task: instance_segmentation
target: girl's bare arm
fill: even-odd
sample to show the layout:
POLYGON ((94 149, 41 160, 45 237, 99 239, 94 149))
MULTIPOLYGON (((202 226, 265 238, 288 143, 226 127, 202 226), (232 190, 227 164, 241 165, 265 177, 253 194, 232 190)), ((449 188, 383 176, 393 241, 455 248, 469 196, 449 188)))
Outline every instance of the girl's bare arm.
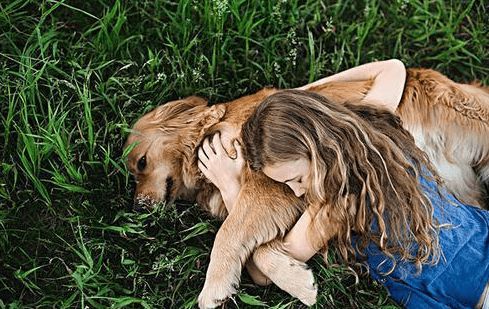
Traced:
POLYGON ((394 113, 399 103, 403 93, 406 76, 406 70, 403 62, 397 59, 388 60, 368 63, 338 73, 319 80, 315 82, 297 89, 306 90, 330 82, 351 82, 358 81, 373 80, 373 84, 370 90, 363 100, 365 102, 384 106, 394 113))

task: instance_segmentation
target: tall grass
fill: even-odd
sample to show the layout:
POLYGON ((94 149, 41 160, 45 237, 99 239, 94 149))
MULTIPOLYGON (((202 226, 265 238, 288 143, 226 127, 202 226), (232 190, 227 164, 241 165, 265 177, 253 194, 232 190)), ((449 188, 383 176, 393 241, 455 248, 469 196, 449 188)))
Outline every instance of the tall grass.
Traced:
MULTIPOLYGON (((160 0, 124 1, 13 0, 0 5, 0 308, 41 307, 95 307, 193 308, 203 282, 213 238, 219 224, 194 205, 181 202, 142 214, 131 211, 133 184, 124 165, 122 146, 132 123, 150 109, 169 100, 193 94, 204 96, 214 103, 231 99, 257 90, 264 86, 295 87, 364 62, 397 57, 410 66, 432 67, 459 81, 478 79, 488 84, 489 68, 488 3, 484 1, 405 0, 387 1, 303 1, 185 0, 174 2, 160 0)), ((326 268, 319 258, 311 261, 320 289, 318 307, 390 308, 395 306, 381 287, 364 276, 359 279, 347 268, 335 265, 332 257, 332 266, 326 268)), ((239 293, 228 306, 243 308, 254 306, 274 308, 301 307, 298 302, 275 287, 257 288, 245 274, 239 293)))

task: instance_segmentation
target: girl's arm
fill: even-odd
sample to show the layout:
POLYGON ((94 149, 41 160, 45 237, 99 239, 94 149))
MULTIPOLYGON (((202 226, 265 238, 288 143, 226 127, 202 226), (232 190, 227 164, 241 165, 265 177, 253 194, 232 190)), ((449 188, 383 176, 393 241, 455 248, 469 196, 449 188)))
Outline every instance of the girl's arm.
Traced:
POLYGON ((307 234, 308 227, 311 222, 311 218, 308 211, 305 211, 293 227, 287 234, 284 239, 284 245, 287 251, 291 256, 300 261, 305 262, 312 258, 316 254, 318 250, 314 249, 314 247, 308 239, 307 234))
POLYGON ((362 100, 366 102, 384 106, 391 111, 395 111, 401 99, 403 93, 406 76, 406 70, 403 62, 397 59, 388 60, 368 63, 341 72, 319 80, 315 82, 299 88, 301 90, 305 90, 331 82, 348 82, 373 80, 373 84, 369 92, 362 100))

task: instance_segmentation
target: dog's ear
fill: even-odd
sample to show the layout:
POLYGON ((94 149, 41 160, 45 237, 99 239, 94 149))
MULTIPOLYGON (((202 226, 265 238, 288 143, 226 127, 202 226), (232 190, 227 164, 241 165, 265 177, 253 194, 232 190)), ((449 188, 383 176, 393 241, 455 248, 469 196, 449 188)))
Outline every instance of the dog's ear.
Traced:
POLYGON ((183 113, 191 110, 197 107, 201 108, 206 107, 208 102, 203 98, 196 96, 191 96, 186 98, 179 100, 169 102, 163 105, 158 107, 154 110, 153 117, 156 120, 161 123, 169 120, 179 116, 183 113))
POLYGON ((224 116, 226 112, 226 108, 224 104, 218 104, 210 107, 204 112, 204 116, 199 124, 201 127, 203 131, 207 131, 207 129, 221 121, 221 120, 224 116))
MULTIPOLYGON (((183 157, 182 172, 184 183, 186 187, 195 187, 197 181, 203 177, 201 172, 197 167, 197 156, 196 152, 197 148, 204 138, 209 132, 211 127, 219 123, 226 113, 226 108, 225 104, 218 104, 209 107, 205 107, 205 109, 200 115, 200 120, 195 124, 191 124, 190 121, 184 124, 184 127, 192 130, 196 128, 198 130, 196 135, 192 134, 185 137, 189 140, 182 139, 180 142, 186 145, 183 157)), ((192 120, 192 117, 188 118, 192 120)))

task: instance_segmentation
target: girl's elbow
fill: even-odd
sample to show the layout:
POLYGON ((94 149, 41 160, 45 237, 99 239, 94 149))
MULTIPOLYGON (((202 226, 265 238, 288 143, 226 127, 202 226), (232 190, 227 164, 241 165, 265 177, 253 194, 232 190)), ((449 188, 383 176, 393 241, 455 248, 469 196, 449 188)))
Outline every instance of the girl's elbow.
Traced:
POLYGON ((405 76, 406 74, 406 69, 405 64, 400 60, 395 58, 393 59, 387 60, 388 64, 390 69, 399 73, 405 76))

